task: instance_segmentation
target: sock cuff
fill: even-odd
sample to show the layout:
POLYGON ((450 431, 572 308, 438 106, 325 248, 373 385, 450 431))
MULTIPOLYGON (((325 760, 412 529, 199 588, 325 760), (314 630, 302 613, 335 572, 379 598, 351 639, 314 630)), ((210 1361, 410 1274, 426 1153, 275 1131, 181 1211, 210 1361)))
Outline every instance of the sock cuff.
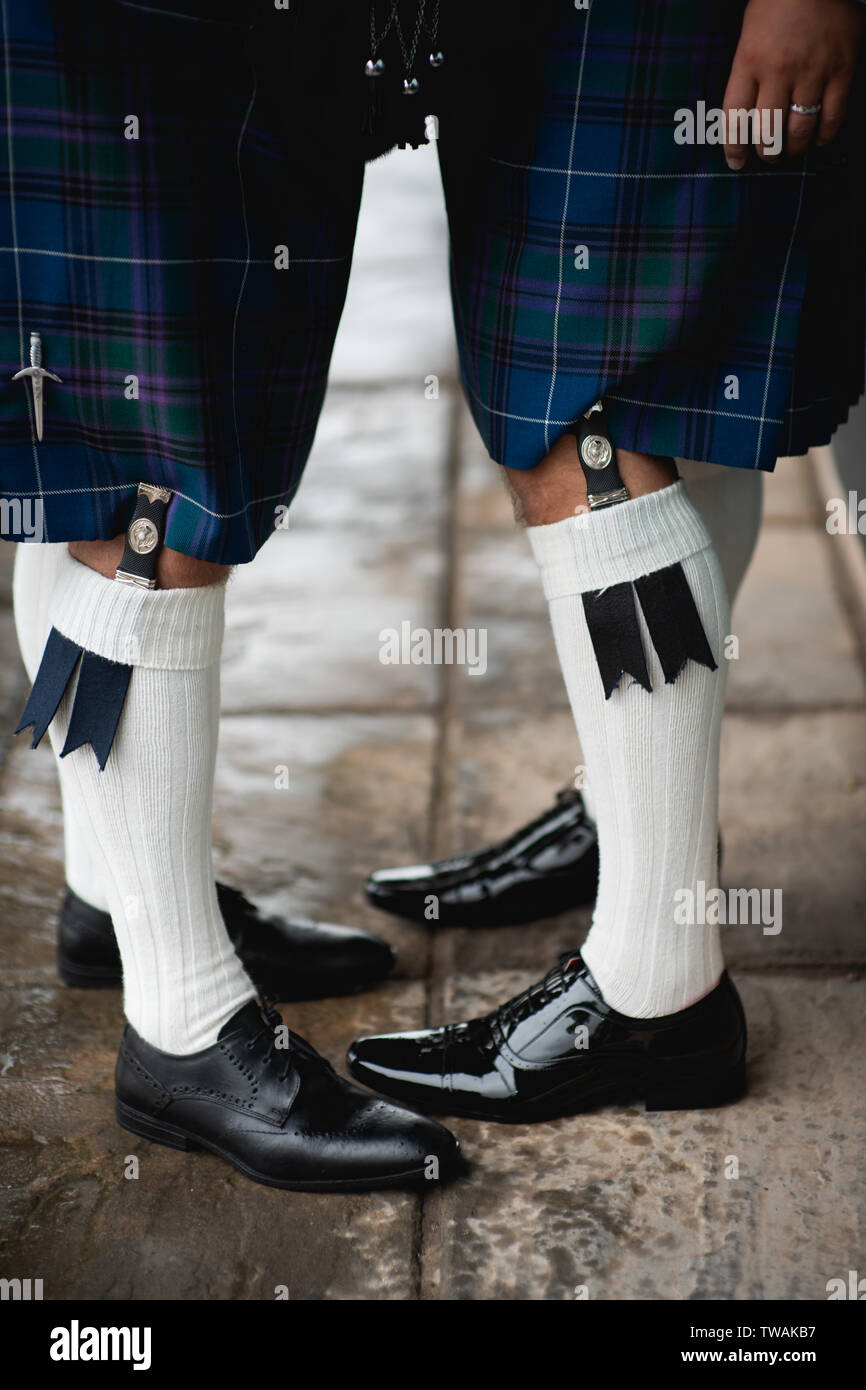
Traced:
POLYGON ((148 590, 109 579, 77 561, 65 549, 49 611, 52 624, 59 632, 85 649, 119 663, 165 670, 193 670, 207 668, 219 659, 223 639, 226 583, 222 582, 195 588, 148 590))
POLYGON ((710 546, 712 539, 680 480, 665 488, 595 512, 587 512, 550 524, 526 528, 528 537, 541 572, 544 591, 548 600, 630 581, 676 563, 710 546))

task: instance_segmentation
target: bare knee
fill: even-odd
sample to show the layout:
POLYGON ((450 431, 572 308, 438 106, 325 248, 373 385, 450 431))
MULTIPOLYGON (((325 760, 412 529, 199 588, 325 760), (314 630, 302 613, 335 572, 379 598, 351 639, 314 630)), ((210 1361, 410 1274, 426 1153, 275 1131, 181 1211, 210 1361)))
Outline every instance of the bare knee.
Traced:
MULTIPOLYGON (((565 518, 587 508, 587 492, 585 478, 577 456, 577 444, 574 435, 566 434, 560 438, 541 462, 531 470, 503 469, 514 504, 516 518, 531 526, 548 524, 565 518)), ((673 460, 617 449, 617 458, 620 474, 630 496, 634 497, 666 487, 677 479, 677 470, 673 460)))
MULTIPOLYGON (((157 567, 157 582, 160 588, 187 588, 202 587, 226 579, 231 567, 200 560, 164 546, 159 556, 157 567)), ((106 577, 113 578, 122 556, 126 537, 122 535, 107 541, 78 541, 69 543, 69 551, 73 558, 106 577)))

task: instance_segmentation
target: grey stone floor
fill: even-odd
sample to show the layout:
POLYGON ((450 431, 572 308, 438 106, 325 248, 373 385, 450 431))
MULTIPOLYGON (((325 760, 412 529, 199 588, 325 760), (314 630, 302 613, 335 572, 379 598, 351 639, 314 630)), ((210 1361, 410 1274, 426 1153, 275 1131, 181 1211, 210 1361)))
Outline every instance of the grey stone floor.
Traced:
MULTIPOLYGON (((766 527, 733 624, 742 645, 732 671, 723 750, 722 809, 727 885, 782 888, 785 914, 780 935, 731 927, 725 945, 750 1017, 750 1096, 738 1106, 715 1112, 652 1115, 616 1108, 535 1128, 454 1122, 472 1170, 452 1187, 429 1195, 317 1196, 279 1193, 248 1183, 217 1159, 148 1146, 117 1129, 112 1116, 112 1072, 122 1017, 119 996, 59 988, 53 968, 53 919, 63 880, 59 805, 50 753, 0 739, 0 828, 2 1276, 43 1278, 46 1298, 272 1299, 279 1284, 295 1299, 574 1299, 583 1288, 591 1299, 824 1299, 827 1279, 866 1266, 862 1241, 863 1048, 866 771, 866 683, 851 595, 840 583, 809 460, 784 461, 768 484, 766 527), (125 1156, 140 1158, 139 1180, 124 1179, 125 1156)), ((362 902, 362 876, 372 868, 485 842, 541 810, 580 760, 534 567, 493 468, 477 443, 455 390, 442 213, 431 152, 395 156, 371 169, 353 281, 318 442, 290 523, 231 584, 215 826, 217 869, 269 906, 358 923, 384 934, 400 951, 396 977, 369 995, 293 1008, 290 1020, 338 1065, 356 1033, 454 1019, 496 1004, 583 938, 588 913, 501 931, 428 933, 376 914, 362 902), (378 633, 408 619, 413 625, 486 627, 489 665, 483 678, 447 667, 381 665, 378 633), (289 767, 289 790, 275 790, 274 768, 289 767)), ((8 731, 27 690, 14 645, 9 589, 11 547, 0 545, 0 727, 8 731)))

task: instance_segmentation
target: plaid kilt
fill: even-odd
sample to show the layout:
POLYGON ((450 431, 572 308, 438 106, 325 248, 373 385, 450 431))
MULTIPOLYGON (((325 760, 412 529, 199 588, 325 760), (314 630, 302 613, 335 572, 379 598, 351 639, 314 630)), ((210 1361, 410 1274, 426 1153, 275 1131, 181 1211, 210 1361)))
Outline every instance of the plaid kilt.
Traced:
POLYGON ((312 444, 349 275, 364 165, 299 127, 284 99, 291 65, 277 62, 268 25, 251 26, 243 5, 181 0, 162 9, 110 0, 3 0, 3 46, 11 95, 0 138, 0 361, 8 366, 0 378, 0 496, 42 498, 46 541, 108 537, 126 530, 139 480, 172 490, 165 542, 173 548, 218 563, 249 561, 274 528, 275 507, 293 497, 312 444), (29 388, 9 378, 27 359, 31 329, 41 332, 45 364, 63 383, 47 383, 44 439, 38 444, 28 416, 29 388))
MULTIPOLYGON (((59 0, 0 0, 6 95, 0 118, 0 500, 42 500, 46 541, 111 537, 126 529, 139 480, 171 489, 167 545, 211 561, 249 561, 273 530, 276 505, 292 500, 312 444, 347 283, 364 168, 357 146, 291 104, 293 64, 329 77, 329 54, 293 43, 292 18, 268 5, 180 0, 164 9, 118 0, 71 6, 59 0), (29 389, 10 377, 26 363, 31 330, 42 334, 46 366, 62 380, 46 386, 45 435, 35 438, 29 389)), ((863 389, 864 237, 854 180, 862 177, 859 111, 843 139, 800 160, 728 172, 719 147, 674 142, 674 111, 721 104, 742 15, 742 0, 595 0, 588 11, 559 0, 541 58, 537 101, 514 103, 523 65, 500 62, 484 120, 443 108, 439 152, 452 240, 452 289, 462 378, 470 407, 492 458, 512 468, 532 469, 581 410, 603 397, 614 439, 626 448, 758 469, 827 439, 863 389)), ((13 510, 5 511, 6 533, 15 539, 13 510)))
POLYGON ((503 93, 502 139, 473 151, 465 130, 441 128, 440 151, 452 238, 452 282, 463 382, 471 410, 492 458, 521 470, 535 466, 571 421, 602 397, 612 437, 624 449, 771 471, 778 456, 800 453, 827 440, 863 390, 866 286, 862 80, 843 136, 825 148, 769 167, 752 155, 743 172, 728 171, 720 146, 676 144, 674 113, 680 108, 721 107, 745 5, 735 0, 594 0, 589 10, 572 10, 551 36, 542 75, 538 120, 524 133, 507 120, 507 93, 503 93))

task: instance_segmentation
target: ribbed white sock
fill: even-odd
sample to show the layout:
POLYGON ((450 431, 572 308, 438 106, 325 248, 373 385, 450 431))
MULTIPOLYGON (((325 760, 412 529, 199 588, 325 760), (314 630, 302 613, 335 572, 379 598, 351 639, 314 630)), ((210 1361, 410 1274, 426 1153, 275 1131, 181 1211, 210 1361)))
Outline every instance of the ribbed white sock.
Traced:
MULTIPOLYGON (((86 649, 134 667, 115 740, 105 770, 101 772, 89 744, 61 759, 71 805, 88 838, 97 881, 104 887, 123 962, 126 1017, 149 1043, 165 1051, 185 1055, 213 1044, 223 1024, 256 993, 232 947, 216 900, 211 849, 211 812, 219 714, 219 662, 224 624, 225 586, 149 591, 117 583, 76 562, 61 546, 51 595, 45 606, 48 623, 86 649)), ((68 692, 50 728, 55 749, 63 746, 72 696, 68 692)), ((19 629, 25 629, 25 613, 18 614, 19 629)))
POLYGON ((527 529, 548 599, 555 641, 593 792, 600 853, 599 889, 593 923, 582 952, 609 1005, 633 1017, 661 1016, 687 1007, 715 987, 723 968, 718 927, 676 923, 677 890, 717 886, 716 856, 719 734, 726 676, 723 640, 729 629, 729 605, 720 566, 707 532, 681 481, 664 489, 599 512, 527 529), (680 561, 718 667, 714 672, 690 659, 672 684, 666 682, 638 603, 636 611, 653 692, 649 693, 626 676, 606 700, 580 595, 663 569, 680 561))
MULTIPOLYGON (((677 458, 675 461, 689 497, 704 522, 718 557, 732 610, 746 571, 754 553, 761 525, 763 494, 763 475, 762 471, 722 466, 704 462, 677 458)), ((583 800, 588 815, 595 820, 594 802, 591 785, 583 788, 583 800)))

